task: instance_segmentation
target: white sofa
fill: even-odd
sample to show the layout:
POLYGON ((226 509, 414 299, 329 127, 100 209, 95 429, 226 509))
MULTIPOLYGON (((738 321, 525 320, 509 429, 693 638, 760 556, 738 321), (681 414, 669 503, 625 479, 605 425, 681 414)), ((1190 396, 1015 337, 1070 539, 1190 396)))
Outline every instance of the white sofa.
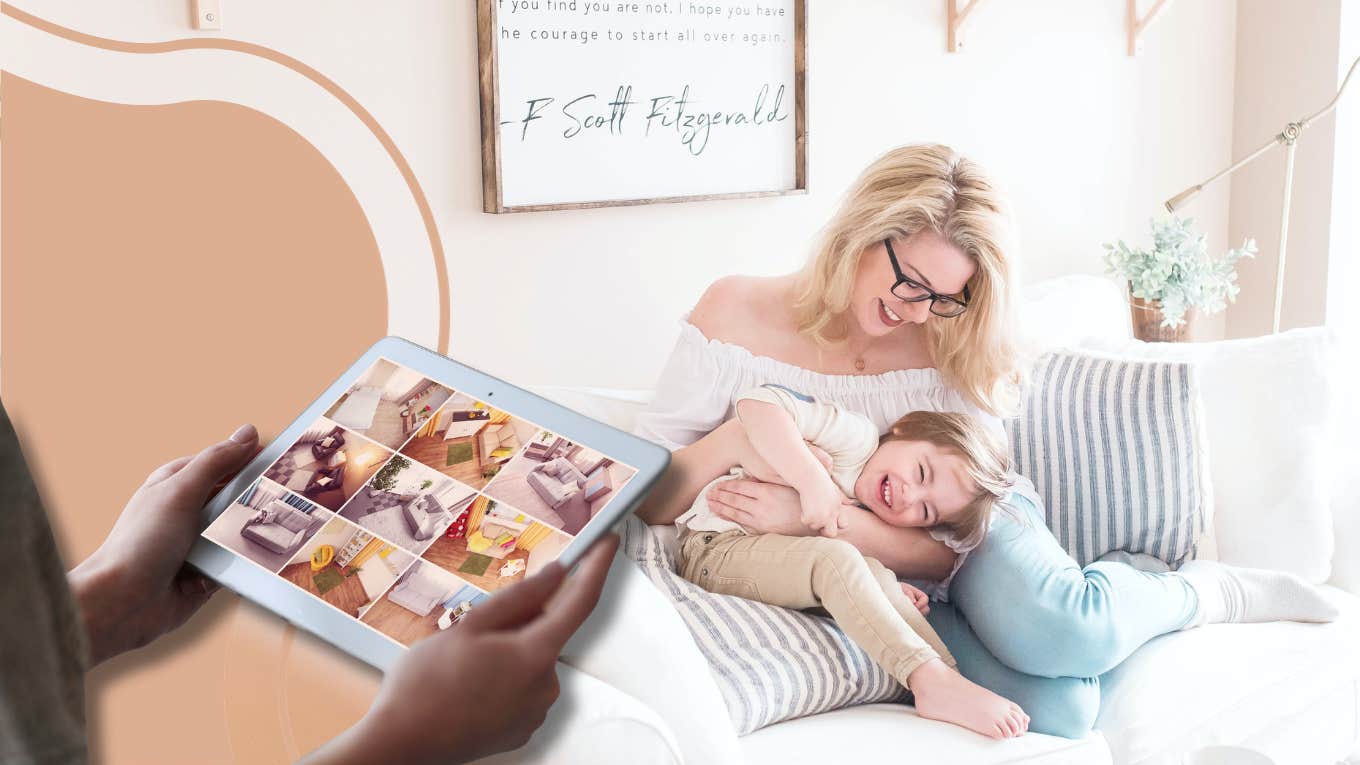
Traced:
MULTIPOLYGON (((1012 741, 992 742, 953 726, 917 718, 910 707, 880 704, 849 708, 778 724, 738 738, 705 662, 677 613, 629 559, 616 559, 601 606, 565 650, 559 667, 564 697, 529 746, 486 762, 571 764, 644 763, 822 765, 881 761, 885 755, 912 763, 1116 763, 1120 765, 1181 765, 1205 747, 1233 745, 1262 752, 1281 765, 1360 761, 1360 495, 1338 491, 1331 502, 1335 547, 1305 553, 1333 563, 1326 588, 1343 612, 1335 624, 1216 625, 1155 639, 1102 679, 1103 699, 1096 732, 1077 742, 1032 733, 1012 741)), ((1036 342, 1051 347, 1073 344, 1084 336, 1128 337, 1129 324, 1119 288, 1095 277, 1066 277, 1032 287, 1024 316, 1026 329, 1036 342)), ((626 430, 648 397, 647 392, 541 388, 542 394, 626 430)), ((1338 450, 1332 470, 1338 476, 1360 474, 1360 455, 1338 450)), ((1220 533, 1235 521, 1220 511, 1214 522, 1220 533)))

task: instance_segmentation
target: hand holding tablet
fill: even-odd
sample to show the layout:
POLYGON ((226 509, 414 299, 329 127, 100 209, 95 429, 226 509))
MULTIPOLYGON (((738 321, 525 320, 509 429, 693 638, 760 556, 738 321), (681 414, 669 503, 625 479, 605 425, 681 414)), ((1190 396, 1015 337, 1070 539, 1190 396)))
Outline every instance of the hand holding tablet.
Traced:
POLYGON ((670 461, 667 451, 401 339, 385 338, 371 347, 204 508, 202 536, 188 560, 207 575, 370 664, 386 669, 409 647, 439 632, 460 630, 494 592, 508 590, 556 561, 569 565, 637 504, 670 461), (408 415, 414 410, 430 412, 417 422, 408 415), (318 566, 318 550, 334 551, 318 566))
POLYGON ((158 468, 137 491, 102 547, 69 575, 85 620, 93 662, 139 647, 187 620, 217 589, 206 574, 389 674, 372 709, 358 724, 308 757, 309 762, 398 761, 414 763, 464 761, 522 745, 541 723, 558 693, 555 658, 596 604, 618 540, 608 529, 639 502, 670 460, 666 451, 401 340, 386 338, 369 350, 275 441, 261 451, 254 427, 244 425, 230 439, 158 468), (418 423, 401 414, 412 406, 429 412, 418 423), (565 573, 579 559, 576 576, 565 573))
POLYGON ((210 495, 258 453, 258 438, 254 426, 242 426, 228 439, 204 449, 195 456, 178 458, 153 471, 132 496, 107 538, 95 552, 69 572, 68 581, 85 624, 90 665, 137 648, 180 626, 201 607, 218 587, 184 562, 199 532, 201 507, 210 495))
POLYGON ((440 763, 463 762, 523 746, 542 723, 559 692, 554 662, 566 642, 597 604, 618 540, 615 535, 606 535, 585 554, 576 573, 568 578, 557 563, 492 598, 461 621, 458 628, 417 644, 390 669, 372 708, 358 724, 300 761, 307 765, 364 762, 440 763))
MULTIPOLYGON (((554 663, 564 644, 596 606, 618 541, 616 536, 606 533, 584 556, 572 577, 558 562, 489 599, 452 629, 420 643, 392 666, 370 711, 356 725, 303 759, 305 763, 398 762, 461 763, 523 745, 542 722, 559 692, 554 663)), ((70 573, 70 582, 85 621, 92 664, 136 648, 179 626, 213 595, 217 587, 184 564, 184 557, 198 531, 198 513, 204 498, 256 453, 258 446, 254 427, 244 426, 230 438, 190 457, 179 458, 155 470, 135 493, 103 545, 70 573)))

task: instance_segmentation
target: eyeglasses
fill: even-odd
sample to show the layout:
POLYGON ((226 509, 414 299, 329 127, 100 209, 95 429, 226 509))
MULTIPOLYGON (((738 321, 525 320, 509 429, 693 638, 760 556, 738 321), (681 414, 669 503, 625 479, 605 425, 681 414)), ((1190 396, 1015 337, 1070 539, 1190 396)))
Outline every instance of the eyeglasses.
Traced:
POLYGON ((927 300, 931 300, 929 309, 932 314, 944 318, 954 318, 965 312, 971 299, 970 291, 965 283, 961 298, 942 295, 905 275, 896 256, 889 239, 885 239, 884 244, 892 267, 896 276, 896 281, 891 289, 892 294, 904 302, 917 303, 927 300))

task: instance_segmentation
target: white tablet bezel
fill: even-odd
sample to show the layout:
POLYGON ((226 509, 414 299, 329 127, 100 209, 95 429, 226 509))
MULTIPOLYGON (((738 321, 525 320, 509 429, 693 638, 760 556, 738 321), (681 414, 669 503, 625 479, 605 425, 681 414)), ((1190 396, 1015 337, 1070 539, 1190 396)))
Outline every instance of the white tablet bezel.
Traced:
MULTIPOLYGON (((669 464, 671 454, 664 448, 590 418, 399 337, 385 337, 369 348, 230 482, 206 504, 202 512, 200 533, 297 440, 380 357, 414 369, 431 379, 589 447, 638 470, 619 490, 619 494, 576 535, 557 560, 571 567, 587 548, 631 511, 669 464)), ((219 583, 284 618, 298 628, 314 634, 368 664, 385 671, 405 650, 403 646, 259 565, 199 535, 187 561, 219 583)))

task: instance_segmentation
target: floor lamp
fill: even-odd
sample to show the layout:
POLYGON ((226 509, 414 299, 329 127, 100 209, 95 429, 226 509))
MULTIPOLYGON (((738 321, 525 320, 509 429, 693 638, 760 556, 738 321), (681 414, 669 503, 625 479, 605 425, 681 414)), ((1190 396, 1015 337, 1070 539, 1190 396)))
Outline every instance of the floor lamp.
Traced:
POLYGON ((1202 182, 1191 187, 1171 198, 1165 204, 1167 211, 1173 213, 1184 206, 1205 187, 1222 177, 1230 174, 1278 145, 1286 146, 1286 163, 1275 288, 1272 333, 1279 333, 1286 261, 1286 249, 1292 190, 1292 183, 1296 142, 1304 129, 1333 110, 1360 63, 1360 57, 1351 65, 1336 94, 1323 108, 1301 120, 1288 123, 1281 132, 1253 152, 1202 182))

